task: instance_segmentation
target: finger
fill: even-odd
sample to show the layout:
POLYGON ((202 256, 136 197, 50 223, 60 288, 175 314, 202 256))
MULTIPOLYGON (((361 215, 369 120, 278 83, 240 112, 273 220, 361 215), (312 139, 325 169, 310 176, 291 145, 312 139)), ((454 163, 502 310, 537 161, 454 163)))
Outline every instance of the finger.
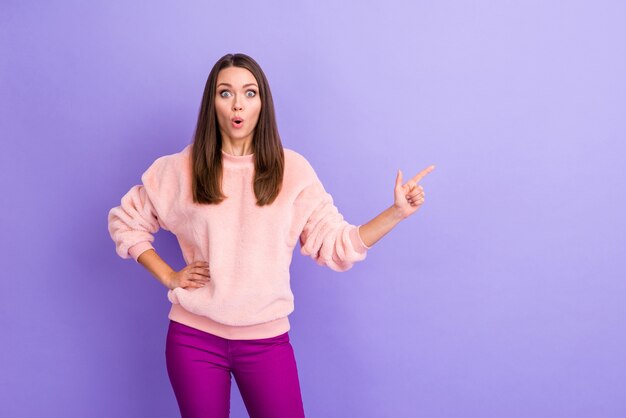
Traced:
POLYGON ((407 192, 407 196, 416 196, 425 193, 423 188, 420 186, 415 188, 408 193, 407 192))
POLYGON ((188 265, 185 269, 187 273, 202 272, 206 272, 208 271, 208 267, 207 266, 199 265, 188 265))
POLYGON ((188 279, 197 282, 206 282, 210 280, 210 277, 201 275, 193 275, 188 279))
POLYGON ((209 277, 210 274, 208 269, 207 269, 203 267, 196 267, 191 270, 191 273, 203 276, 209 277))
POLYGON ((414 198, 418 196, 423 195, 425 194, 423 190, 420 190, 419 188, 406 195, 407 198, 414 198))
POLYGON ((417 174, 417 175, 410 180, 416 183, 420 181, 421 179, 434 170, 435 166, 433 165, 431 165, 417 174))
POLYGON ((423 202, 425 198, 424 197, 423 195, 416 195, 418 196, 414 196, 407 198, 408 201, 413 202, 419 202, 419 201, 423 202))
POLYGON ((204 286, 207 282, 202 280, 189 280, 188 283, 188 285, 195 287, 200 287, 204 286))
POLYGON ((422 193, 415 193, 417 194, 412 194, 407 196, 407 198, 414 200, 415 200, 421 197, 424 197, 424 194, 422 193))
POLYGON ((202 267, 192 267, 188 269, 187 270, 187 278, 190 279, 190 280, 200 276, 205 277, 209 277, 210 275, 209 271, 206 268, 202 267))
POLYGON ((208 283, 211 279, 206 277, 198 276, 194 276, 196 277, 189 278, 190 283, 191 282, 198 283, 208 283))
POLYGON ((409 181, 406 185, 409 189, 409 192, 416 192, 423 191, 423 187, 422 186, 418 184, 413 182, 413 180, 409 181))
POLYGON ((396 188, 400 187, 402 183, 402 173, 400 169, 398 169, 395 185, 396 188))

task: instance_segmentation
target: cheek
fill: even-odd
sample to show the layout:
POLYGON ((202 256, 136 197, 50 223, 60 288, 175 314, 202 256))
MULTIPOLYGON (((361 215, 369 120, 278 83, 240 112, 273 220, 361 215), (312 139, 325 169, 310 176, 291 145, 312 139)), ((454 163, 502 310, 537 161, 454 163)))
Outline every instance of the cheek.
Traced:
POLYGON ((225 113, 224 105, 218 104, 217 101, 215 107, 218 118, 223 118, 225 113))
POLYGON ((260 100, 257 104, 256 102, 253 109, 254 115, 255 113, 255 118, 258 118, 260 114, 261 108, 261 103, 260 100))

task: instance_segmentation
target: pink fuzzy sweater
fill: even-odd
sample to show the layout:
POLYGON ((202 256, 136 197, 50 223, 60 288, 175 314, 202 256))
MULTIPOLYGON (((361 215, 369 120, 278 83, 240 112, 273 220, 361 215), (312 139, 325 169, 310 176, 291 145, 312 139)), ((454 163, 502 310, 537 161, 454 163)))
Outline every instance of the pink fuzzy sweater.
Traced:
POLYGON ((309 162, 297 152, 284 148, 285 166, 283 186, 276 200, 269 206, 257 207, 252 184, 254 176, 254 155, 235 156, 222 151, 224 173, 222 189, 227 198, 219 205, 195 204, 192 198, 190 158, 192 145, 188 145, 181 152, 157 158, 141 177, 143 184, 134 186, 121 198, 121 205, 110 209, 108 216, 108 229, 120 257, 137 259, 142 252, 153 248, 154 235, 161 227, 176 235, 186 264, 201 260, 209 263, 210 281, 203 288, 168 290, 168 298, 172 305, 168 318, 195 328, 229 339, 252 339, 273 337, 290 330, 288 316, 294 309, 294 298, 290 286, 290 265, 294 248, 300 242, 301 254, 309 256, 320 265, 339 271, 349 270, 354 263, 365 259, 368 248, 361 238, 357 226, 348 223, 338 211, 309 162))

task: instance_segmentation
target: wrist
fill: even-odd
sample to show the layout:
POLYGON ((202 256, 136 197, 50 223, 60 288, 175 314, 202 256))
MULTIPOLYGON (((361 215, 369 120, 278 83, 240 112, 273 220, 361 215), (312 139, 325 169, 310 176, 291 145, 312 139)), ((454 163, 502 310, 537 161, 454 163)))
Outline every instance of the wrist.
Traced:
POLYGON ((392 217, 395 222, 399 222, 405 219, 407 217, 406 216, 403 210, 394 204, 389 209, 390 212, 392 217))
POLYGON ((173 288, 173 279, 175 273, 176 273, 173 269, 165 274, 162 280, 161 280, 165 287, 172 291, 173 288))

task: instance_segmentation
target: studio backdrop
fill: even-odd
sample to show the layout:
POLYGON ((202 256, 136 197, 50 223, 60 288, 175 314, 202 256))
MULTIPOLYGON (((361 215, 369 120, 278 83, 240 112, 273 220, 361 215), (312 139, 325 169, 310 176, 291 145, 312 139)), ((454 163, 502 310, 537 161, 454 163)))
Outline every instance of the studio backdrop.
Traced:
MULTIPOLYGON (((346 221, 362 225, 393 203, 393 188, 398 168, 407 179, 433 163, 437 168, 421 182, 427 199, 422 207, 373 246, 365 259, 342 273, 321 266, 295 249, 290 271, 296 309, 289 317, 306 415, 315 418, 376 417, 460 418, 471 417, 626 417, 623 383, 626 378, 626 230, 625 226, 626 140, 626 5, 619 1, 267 1, 213 1, 56 1, 3 1, 0 7, 0 154, 2 291, 0 295, 0 416, 84 418, 138 417, 165 418, 179 416, 166 371, 164 350, 170 304, 166 289, 135 260, 119 258, 107 230, 107 214, 157 157, 178 152, 191 142, 205 82, 213 62, 226 53, 242 52, 254 57, 264 70, 272 89, 282 143, 308 159, 346 221)), ((158 253, 176 270, 185 266, 175 235, 160 229, 153 242, 158 253)), ((231 417, 248 416, 233 381, 231 417)))

